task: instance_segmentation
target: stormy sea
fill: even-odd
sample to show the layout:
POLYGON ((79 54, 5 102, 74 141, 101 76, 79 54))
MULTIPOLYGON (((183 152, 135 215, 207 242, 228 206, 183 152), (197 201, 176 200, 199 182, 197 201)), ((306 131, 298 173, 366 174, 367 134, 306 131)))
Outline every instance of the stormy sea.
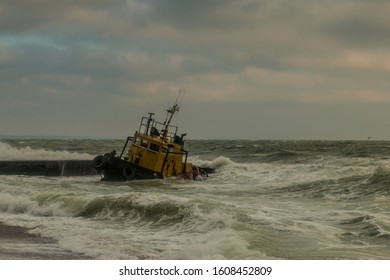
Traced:
MULTIPOLYGON (((103 182, 98 175, 53 177, 10 175, 0 175, 0 259, 148 259, 159 260, 182 259, 186 260, 217 259, 223 260, 260 259, 314 260, 323 259, 390 259, 390 141, 307 141, 187 140, 186 147, 190 154, 189 161, 199 165, 215 168, 216 172, 205 181, 189 181, 175 178, 122 182, 103 182)), ((121 151, 124 140, 60 139, 19 139, 0 139, 0 160, 91 159, 96 155, 114 150, 121 151)))

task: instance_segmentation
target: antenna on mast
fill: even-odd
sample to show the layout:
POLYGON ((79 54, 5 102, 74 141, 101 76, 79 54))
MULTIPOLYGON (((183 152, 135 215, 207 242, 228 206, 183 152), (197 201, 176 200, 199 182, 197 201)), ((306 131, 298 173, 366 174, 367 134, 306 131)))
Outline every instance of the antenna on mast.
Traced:
MULTIPOLYGON (((179 111, 180 107, 178 103, 182 90, 180 89, 174 105, 167 110, 167 115, 166 119, 164 123, 165 127, 163 131, 163 135, 164 139, 166 137, 168 132, 168 128, 173 117, 174 113, 179 111)), ((180 106, 182 102, 184 97, 184 93, 181 97, 180 102, 180 106)))
POLYGON ((174 106, 169 109, 175 109, 173 110, 179 111, 181 105, 185 94, 185 92, 182 93, 182 89, 180 89, 177 96, 174 106), (178 103, 179 97, 180 99, 180 103, 178 103))
POLYGON ((182 94, 181 93, 182 91, 181 88, 178 94, 178 98, 180 95, 181 94, 181 97, 179 107, 181 106, 183 100, 185 95, 185 90, 182 94))

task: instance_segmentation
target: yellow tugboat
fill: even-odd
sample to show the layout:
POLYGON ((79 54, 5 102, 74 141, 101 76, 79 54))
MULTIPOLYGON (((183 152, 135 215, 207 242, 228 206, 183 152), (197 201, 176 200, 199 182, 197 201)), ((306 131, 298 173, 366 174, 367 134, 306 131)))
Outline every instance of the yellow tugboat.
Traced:
POLYGON ((171 121, 175 113, 179 111, 179 106, 176 99, 175 104, 167 110, 167 116, 164 122, 158 122, 153 117, 155 113, 149 113, 149 117, 143 117, 138 130, 133 137, 128 137, 120 155, 118 157, 115 151, 102 155, 96 156, 93 160, 93 167, 101 174, 102 180, 109 181, 167 178, 174 176, 192 180, 204 180, 212 170, 211 168, 202 168, 187 162, 188 153, 184 148, 184 137, 186 134, 177 135, 178 127, 171 125, 171 121), (126 155, 124 156, 125 151, 129 143, 131 143, 126 155))

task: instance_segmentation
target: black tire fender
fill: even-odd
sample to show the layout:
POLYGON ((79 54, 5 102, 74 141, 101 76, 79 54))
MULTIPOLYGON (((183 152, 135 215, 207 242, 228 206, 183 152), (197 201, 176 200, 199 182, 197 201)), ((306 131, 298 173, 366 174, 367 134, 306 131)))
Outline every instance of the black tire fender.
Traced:
POLYGON ((100 170, 104 169, 105 166, 107 162, 106 158, 102 155, 100 155, 96 156, 93 160, 93 168, 97 169, 95 170, 100 170))
POLYGON ((124 177, 128 180, 131 180, 135 178, 135 172, 134 168, 133 168, 129 166, 125 167, 124 166, 122 173, 124 177))

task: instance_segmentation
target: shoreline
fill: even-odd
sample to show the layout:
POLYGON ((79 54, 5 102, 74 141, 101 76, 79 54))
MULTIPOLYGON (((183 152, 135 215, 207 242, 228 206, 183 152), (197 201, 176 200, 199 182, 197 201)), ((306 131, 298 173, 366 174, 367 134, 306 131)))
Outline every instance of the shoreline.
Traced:
POLYGON ((58 241, 53 238, 43 237, 37 234, 29 233, 31 229, 17 226, 8 225, 1 221, 0 222, 0 260, 84 260, 91 259, 90 257, 80 254, 74 253, 70 251, 64 250, 60 247, 58 241))

